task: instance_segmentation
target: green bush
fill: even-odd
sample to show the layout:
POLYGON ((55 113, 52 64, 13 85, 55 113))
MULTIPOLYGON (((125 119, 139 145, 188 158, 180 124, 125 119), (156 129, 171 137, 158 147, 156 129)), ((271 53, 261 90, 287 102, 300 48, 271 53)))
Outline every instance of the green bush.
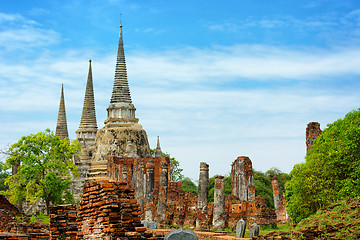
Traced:
POLYGON ((329 125, 315 141, 311 148, 307 153, 305 163, 297 164, 291 172, 291 180, 287 183, 286 188, 287 210, 290 217, 296 222, 298 222, 314 213, 319 209, 337 200, 360 196, 360 109, 347 113, 344 119, 340 119, 329 125))

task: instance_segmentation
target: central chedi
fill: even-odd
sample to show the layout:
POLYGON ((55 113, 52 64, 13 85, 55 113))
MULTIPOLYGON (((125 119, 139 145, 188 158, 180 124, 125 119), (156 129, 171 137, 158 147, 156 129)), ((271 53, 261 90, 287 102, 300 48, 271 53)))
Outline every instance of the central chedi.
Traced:
POLYGON ((142 158, 151 157, 150 149, 146 132, 138 122, 139 121, 135 116, 136 109, 132 103, 129 86, 127 78, 127 74, 122 32, 122 25, 120 25, 120 32, 117 57, 113 89, 110 104, 107 109, 107 118, 104 123, 106 125, 96 133, 94 155, 92 156, 91 165, 89 172, 88 180, 92 180, 109 179, 107 171, 108 167, 108 157, 119 157, 128 158, 138 157, 142 158))

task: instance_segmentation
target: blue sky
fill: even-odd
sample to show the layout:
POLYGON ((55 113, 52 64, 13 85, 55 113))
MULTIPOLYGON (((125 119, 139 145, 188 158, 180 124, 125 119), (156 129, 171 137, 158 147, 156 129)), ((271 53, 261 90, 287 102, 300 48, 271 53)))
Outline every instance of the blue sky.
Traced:
POLYGON ((360 3, 356 0, 331 0, 297 1, 290 0, 258 1, 249 0, 233 1, 122 1, 118 0, 98 1, 14 1, 2 2, 0 9, 0 146, 4 148, 22 136, 49 128, 55 130, 61 85, 64 84, 66 107, 70 137, 74 139, 80 120, 88 68, 88 58, 92 61, 98 127, 102 128, 111 95, 116 57, 121 12, 129 82, 133 101, 137 109, 136 114, 147 133, 152 147, 156 146, 156 136, 160 136, 162 149, 179 160, 185 175, 197 180, 200 162, 204 161, 210 164, 210 175, 229 173, 231 163, 238 156, 249 156, 256 170, 265 171, 274 166, 285 172, 290 172, 294 164, 303 162, 305 154, 305 131, 307 123, 314 121, 320 122, 322 128, 354 109, 360 108, 360 3))

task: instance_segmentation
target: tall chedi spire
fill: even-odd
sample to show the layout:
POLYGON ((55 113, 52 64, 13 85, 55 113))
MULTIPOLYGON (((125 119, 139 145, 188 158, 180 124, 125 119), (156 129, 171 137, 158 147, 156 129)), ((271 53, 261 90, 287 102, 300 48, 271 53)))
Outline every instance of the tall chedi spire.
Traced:
POLYGON ((72 191, 76 200, 81 200, 82 188, 85 180, 88 176, 90 165, 91 160, 95 149, 95 141, 97 130, 97 124, 96 117, 94 96, 92 71, 91 60, 89 60, 89 68, 86 86, 83 108, 79 129, 76 131, 77 139, 80 144, 81 148, 81 153, 77 159, 75 159, 75 163, 80 171, 80 178, 74 178, 72 185, 72 191))
POLYGON ((113 90, 111 99, 110 103, 119 103, 121 102, 132 103, 130 93, 127 77, 127 74, 125 56, 123 42, 122 29, 122 25, 120 25, 119 41, 118 46, 117 60, 116 63, 115 76, 113 90))
POLYGON ((62 139, 68 137, 68 132, 65 107, 64 93, 63 89, 63 85, 62 85, 60 102, 58 116, 56 130, 55 135, 59 136, 61 140, 62 139))
POLYGON ((122 31, 122 25, 120 25, 120 29, 117 58, 115 73, 113 89, 109 107, 107 108, 108 114, 108 119, 103 123, 113 125, 135 124, 139 121, 135 116, 135 111, 136 109, 132 103, 129 86, 128 83, 126 65, 124 49, 122 31))
POLYGON ((77 134, 77 138, 80 143, 84 143, 85 145, 89 145, 86 143, 90 142, 94 143, 97 130, 97 125, 95 108, 95 104, 93 86, 92 70, 91 63, 91 58, 89 61, 89 69, 86 87, 84 101, 82 114, 79 128, 76 132, 77 134))
POLYGON ((114 82, 112 94, 109 105, 107 109, 107 118, 105 121, 105 126, 97 131, 95 142, 95 150, 93 158, 91 160, 91 166, 89 170, 89 174, 88 181, 104 179, 108 179, 110 172, 108 172, 108 157, 130 158, 135 156, 140 158, 151 157, 150 148, 146 132, 138 122, 138 119, 134 117, 136 109, 132 103, 129 86, 128 82, 122 32, 122 25, 120 25, 120 30, 114 82))

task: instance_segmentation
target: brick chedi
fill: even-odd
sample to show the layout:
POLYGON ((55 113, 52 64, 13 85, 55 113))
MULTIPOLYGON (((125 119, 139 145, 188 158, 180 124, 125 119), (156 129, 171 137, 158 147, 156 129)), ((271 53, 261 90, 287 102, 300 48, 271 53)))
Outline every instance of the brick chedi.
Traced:
POLYGON ((95 148, 94 155, 91 162, 91 166, 89 172, 89 180, 109 179, 107 175, 107 158, 112 156, 115 157, 124 157, 137 156, 141 158, 151 156, 146 132, 138 122, 138 120, 135 116, 135 111, 136 109, 132 103, 128 82, 123 42, 122 27, 120 24, 120 32, 114 82, 112 96, 107 111, 107 118, 105 121, 105 126, 97 132, 95 142, 95 148), (126 150, 130 149, 129 144, 131 145, 132 152, 131 156, 126 150))
POLYGON ((75 163, 80 171, 80 179, 74 179, 72 188, 75 195, 75 200, 80 200, 81 191, 86 178, 88 177, 88 173, 90 166, 91 159, 93 155, 95 147, 95 139, 97 131, 97 125, 95 107, 95 102, 93 86, 93 80, 92 73, 91 60, 89 60, 89 68, 86 86, 84 101, 81 119, 79 128, 76 132, 78 141, 81 147, 81 153, 79 158, 75 159, 75 163))
POLYGON ((254 200, 255 198, 254 174, 253 172, 251 160, 247 157, 243 156, 239 156, 233 163, 231 172, 232 176, 232 194, 238 197, 242 201, 247 201, 254 200))
POLYGON ((306 129, 306 143, 307 150, 308 152, 311 147, 311 146, 316 138, 321 134, 320 123, 316 122, 309 122, 306 129))
POLYGON ((62 85, 60 101, 59 108, 57 123, 56 128, 55 135, 60 137, 60 139, 65 139, 63 138, 69 137, 68 132, 66 114, 65 105, 64 94, 63 85, 62 85))

